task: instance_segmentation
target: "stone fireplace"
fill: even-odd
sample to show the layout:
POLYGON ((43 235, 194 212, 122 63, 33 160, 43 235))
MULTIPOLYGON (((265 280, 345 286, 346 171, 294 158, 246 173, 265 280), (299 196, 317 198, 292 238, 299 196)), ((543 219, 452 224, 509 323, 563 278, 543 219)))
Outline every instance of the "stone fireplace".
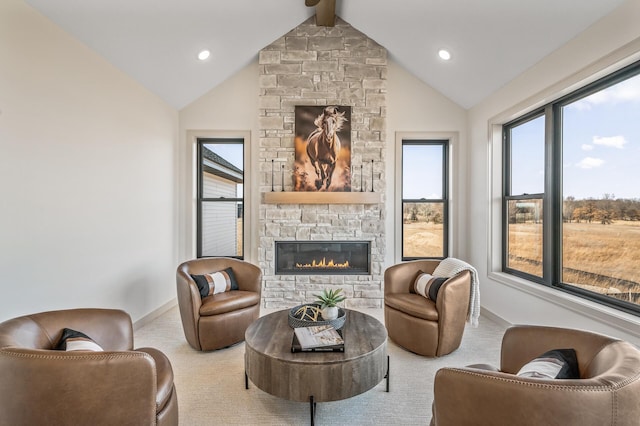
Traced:
MULTIPOLYGON (((339 18, 334 27, 318 27, 311 18, 263 49, 259 55, 259 183, 261 192, 258 260, 264 276, 263 303, 266 308, 284 308, 311 301, 323 288, 342 288, 347 296, 345 307, 382 307, 382 280, 385 244, 384 219, 384 157, 386 138, 386 90, 387 50, 339 18), (323 192, 296 193, 291 178, 294 166, 295 108, 299 105, 338 105, 351 107, 351 164, 357 188, 364 173, 366 192, 339 193, 323 192), (276 245, 299 252, 343 248, 349 253, 348 243, 361 250, 366 243, 366 258, 357 257, 358 262, 367 265, 347 273, 339 268, 332 270, 322 265, 310 273, 292 269, 297 261, 277 253, 276 245)), ((334 264, 346 262, 333 259, 334 264)))

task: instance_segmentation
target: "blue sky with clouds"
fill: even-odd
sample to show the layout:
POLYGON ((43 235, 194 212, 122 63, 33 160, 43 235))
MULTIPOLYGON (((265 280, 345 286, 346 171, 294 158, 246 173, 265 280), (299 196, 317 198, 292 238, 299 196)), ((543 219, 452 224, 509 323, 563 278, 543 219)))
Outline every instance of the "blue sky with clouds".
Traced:
MULTIPOLYGON (((573 196, 577 199, 591 198, 600 199, 605 193, 614 194, 616 198, 640 198, 640 75, 632 78, 563 107, 563 197, 573 196)), ((544 131, 544 118, 537 118, 513 130, 514 151, 512 159, 514 167, 513 186, 512 194, 533 193, 542 192, 544 155, 543 145, 544 131)))

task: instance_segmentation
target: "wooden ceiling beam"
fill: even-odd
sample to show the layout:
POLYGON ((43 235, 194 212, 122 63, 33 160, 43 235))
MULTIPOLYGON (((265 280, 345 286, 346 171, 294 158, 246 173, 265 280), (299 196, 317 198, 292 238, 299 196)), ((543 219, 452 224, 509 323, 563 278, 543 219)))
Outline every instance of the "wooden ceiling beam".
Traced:
POLYGON ((309 7, 316 6, 316 26, 322 26, 331 27, 335 26, 335 10, 336 0, 305 0, 305 5, 309 7))

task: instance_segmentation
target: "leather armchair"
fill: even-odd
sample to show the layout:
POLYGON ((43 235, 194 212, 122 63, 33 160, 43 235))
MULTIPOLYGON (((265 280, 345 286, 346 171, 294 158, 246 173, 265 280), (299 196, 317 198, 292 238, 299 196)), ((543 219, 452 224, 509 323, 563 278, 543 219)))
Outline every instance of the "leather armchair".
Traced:
POLYGON ((178 266, 176 276, 178 301, 185 337, 190 346, 197 350, 214 350, 229 346, 244 340, 245 331, 252 322, 258 318, 260 311, 262 276, 260 268, 248 262, 232 258, 201 258, 187 261, 178 266), (232 267, 239 289, 216 294, 202 298, 196 283, 190 275, 200 275, 223 270, 232 267))
POLYGON ((540 425, 585 426, 598 426, 605 425, 628 426, 637 425, 640 418, 640 350, 629 343, 602 335, 585 331, 539 326, 516 326, 508 329, 503 337, 500 368, 488 369, 484 366, 440 369, 435 376, 432 426, 503 425, 535 426, 540 425), (537 379, 520 377, 516 375, 522 366, 549 350, 575 348, 581 379, 537 379))
POLYGON ((384 271, 384 308, 385 324, 388 331, 389 338, 402 347, 420 355, 432 357, 439 357, 450 353, 459 347, 463 336, 470 298, 471 276, 470 271, 463 271, 446 281, 439 290, 436 303, 412 291, 413 283, 420 272, 432 274, 439 262, 438 260, 416 260, 393 265, 384 271))
POLYGON ((10 319, 0 324, 0 425, 24 426, 39 425, 178 425, 178 405, 171 364, 164 354, 153 348, 133 349, 133 330, 130 316, 123 311, 106 309, 74 309, 39 313, 10 319), (85 333, 103 348, 105 352, 67 352, 53 349, 59 340, 65 327, 85 333))

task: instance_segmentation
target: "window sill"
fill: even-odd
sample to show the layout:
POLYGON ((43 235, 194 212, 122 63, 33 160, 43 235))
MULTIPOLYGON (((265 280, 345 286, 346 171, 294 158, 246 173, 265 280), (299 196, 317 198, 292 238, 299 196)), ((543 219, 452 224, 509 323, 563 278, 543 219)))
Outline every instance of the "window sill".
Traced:
POLYGON ((500 272, 493 272, 488 275, 489 278, 512 288, 585 316, 634 336, 640 338, 640 318, 595 302, 561 291, 549 288, 540 284, 536 284, 522 278, 500 272))

